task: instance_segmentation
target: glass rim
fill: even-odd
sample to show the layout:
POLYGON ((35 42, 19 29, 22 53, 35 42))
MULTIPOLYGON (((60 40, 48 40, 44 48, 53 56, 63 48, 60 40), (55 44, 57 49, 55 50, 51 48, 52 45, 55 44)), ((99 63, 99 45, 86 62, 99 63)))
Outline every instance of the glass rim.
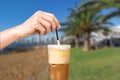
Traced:
POLYGON ((64 48, 70 48, 72 46, 70 45, 59 45, 55 44, 57 45, 47 45, 48 48, 52 47, 57 48, 63 47, 64 48))
POLYGON ((52 44, 46 46, 72 46, 68 44, 57 45, 57 44, 50 45, 52 44))

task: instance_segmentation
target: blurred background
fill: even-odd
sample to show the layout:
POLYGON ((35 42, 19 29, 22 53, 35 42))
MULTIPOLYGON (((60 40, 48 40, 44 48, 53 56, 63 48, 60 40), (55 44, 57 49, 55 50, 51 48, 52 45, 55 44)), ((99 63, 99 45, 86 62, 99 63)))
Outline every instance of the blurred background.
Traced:
MULTIPOLYGON (((39 10, 40 10, 52 13, 57 17, 62 27, 58 29, 58 31, 61 45, 62 44, 69 44, 72 46, 71 51, 71 58, 69 76, 69 80, 119 80, 120 78, 120 68, 119 70, 120 64, 119 65, 120 55, 120 5, 120 1, 118 0, 64 0, 56 1, 58 0, 52 0, 51 2, 48 0, 22 0, 18 1, 14 0, 7 1, 9 0, 1 0, 0 3, 0 32, 12 27, 13 27, 22 23, 30 17, 35 12, 39 10)), ((34 35, 28 36, 30 37, 23 38, 11 44, 0 52, 0 80, 47 80, 49 71, 48 72, 47 57, 47 48, 46 46, 50 44, 57 44, 56 38, 56 34, 51 32, 49 34, 42 36, 34 35)))

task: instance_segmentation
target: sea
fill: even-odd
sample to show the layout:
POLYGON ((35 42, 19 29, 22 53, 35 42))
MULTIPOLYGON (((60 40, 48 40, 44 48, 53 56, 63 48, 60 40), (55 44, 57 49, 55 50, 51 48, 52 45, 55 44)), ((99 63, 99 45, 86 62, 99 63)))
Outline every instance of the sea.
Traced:
POLYGON ((0 53, 4 53, 8 52, 8 48, 23 47, 27 47, 37 46, 39 46, 37 45, 42 46, 49 44, 44 42, 37 43, 39 42, 26 43, 16 42, 14 43, 13 43, 8 46, 1 51, 0 52, 0 53))

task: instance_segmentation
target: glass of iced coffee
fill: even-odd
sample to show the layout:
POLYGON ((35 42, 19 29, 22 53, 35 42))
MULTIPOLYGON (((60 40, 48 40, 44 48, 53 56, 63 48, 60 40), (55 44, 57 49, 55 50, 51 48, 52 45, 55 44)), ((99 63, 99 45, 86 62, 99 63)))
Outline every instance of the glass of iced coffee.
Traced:
POLYGON ((69 68, 70 54, 70 50, 71 46, 69 45, 48 45, 48 58, 49 68, 50 76, 50 80, 68 80, 68 74, 69 68))

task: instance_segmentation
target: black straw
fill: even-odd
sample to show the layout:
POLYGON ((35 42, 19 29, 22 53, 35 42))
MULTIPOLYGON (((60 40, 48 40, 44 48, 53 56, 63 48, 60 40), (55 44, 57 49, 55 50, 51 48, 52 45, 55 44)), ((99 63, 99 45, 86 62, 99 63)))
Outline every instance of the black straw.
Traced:
POLYGON ((59 40, 58 34, 58 30, 56 28, 56 32, 57 40, 59 40))
POLYGON ((58 34, 58 30, 56 28, 56 32, 57 40, 57 44, 60 45, 58 34))

